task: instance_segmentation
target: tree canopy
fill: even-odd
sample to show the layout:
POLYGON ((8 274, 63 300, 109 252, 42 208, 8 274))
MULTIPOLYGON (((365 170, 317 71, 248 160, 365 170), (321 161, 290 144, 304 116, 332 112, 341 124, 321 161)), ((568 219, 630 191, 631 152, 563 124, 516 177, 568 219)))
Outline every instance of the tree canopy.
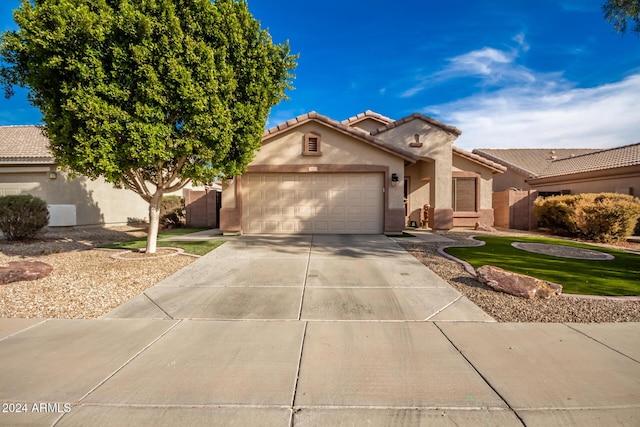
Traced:
POLYGON ((42 112, 53 155, 59 164, 90 178, 104 177, 108 182, 134 191, 150 204, 150 219, 153 225, 154 208, 159 208, 163 193, 178 190, 189 182, 206 183, 218 175, 232 176, 243 172, 259 147, 266 120, 271 108, 283 99, 293 77, 291 73, 296 65, 296 55, 291 55, 288 43, 274 44, 269 34, 251 14, 245 0, 67 0, 24 0, 13 15, 20 29, 2 33, 0 51, 5 63, 0 69, 0 76, 8 96, 15 85, 29 88, 30 101, 42 112))
POLYGON ((625 33, 629 24, 633 22, 633 31, 640 34, 640 0, 608 0, 603 6, 603 10, 607 21, 613 24, 615 30, 620 32, 625 33))

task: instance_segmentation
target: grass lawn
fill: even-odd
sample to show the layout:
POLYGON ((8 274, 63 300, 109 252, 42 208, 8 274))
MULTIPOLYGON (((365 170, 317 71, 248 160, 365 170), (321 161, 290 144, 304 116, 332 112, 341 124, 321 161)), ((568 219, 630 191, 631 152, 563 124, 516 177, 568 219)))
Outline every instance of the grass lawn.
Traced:
POLYGON ((482 236, 475 239, 485 241, 486 245, 481 247, 447 248, 445 252, 468 262, 476 269, 483 265, 493 265, 504 269, 561 284, 564 293, 617 296, 640 296, 640 255, 590 245, 543 237, 508 237, 482 236), (510 246, 514 242, 522 242, 541 243, 570 246, 605 252, 614 256, 615 260, 601 261, 562 258, 528 252, 510 246))
MULTIPOLYGON (((204 230, 203 229, 187 228, 182 228, 178 229, 173 229, 160 232, 158 236, 157 247, 176 247, 184 249, 186 253, 202 256, 214 249, 223 244, 225 242, 220 240, 210 241, 176 242, 178 241, 163 241, 162 239, 191 233, 204 230)), ((102 248, 119 249, 141 249, 146 247, 146 237, 127 241, 103 245, 102 248)))

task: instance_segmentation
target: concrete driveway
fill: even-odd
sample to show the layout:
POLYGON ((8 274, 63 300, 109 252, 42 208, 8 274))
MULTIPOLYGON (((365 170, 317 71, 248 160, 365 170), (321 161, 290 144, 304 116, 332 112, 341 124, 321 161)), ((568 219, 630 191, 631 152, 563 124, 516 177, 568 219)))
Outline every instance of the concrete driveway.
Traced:
POLYGON ((312 236, 243 236, 230 241, 111 313, 106 317, 123 318, 249 320, 346 320, 411 321, 439 320, 454 321, 488 321, 493 320, 443 280, 386 236, 346 235, 316 235, 312 236))
POLYGON ((494 322, 385 236, 350 236, 267 237, 238 237, 99 320, 0 319, 0 420, 0 425, 75 426, 92 425, 217 426, 409 426, 636 425, 640 415, 640 324, 569 325, 559 324, 507 324, 494 322))

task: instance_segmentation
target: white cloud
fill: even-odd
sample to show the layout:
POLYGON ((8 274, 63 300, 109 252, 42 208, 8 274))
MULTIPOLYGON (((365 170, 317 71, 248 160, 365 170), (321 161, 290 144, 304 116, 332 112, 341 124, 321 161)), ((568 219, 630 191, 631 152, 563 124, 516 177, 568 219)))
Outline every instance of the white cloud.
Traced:
POLYGON ((520 53, 529 50, 529 46, 525 41, 525 33, 519 33, 511 39, 518 45, 510 50, 502 50, 491 47, 485 47, 456 56, 447 59, 448 64, 441 70, 417 77, 417 83, 400 94, 402 98, 411 97, 427 89, 438 85, 449 80, 465 77, 471 77, 479 79, 483 85, 492 85, 516 83, 530 83, 536 81, 536 76, 528 68, 514 64, 520 53))
POLYGON ((538 77, 534 84, 520 86, 514 85, 493 92, 474 95, 467 98, 443 105, 427 107, 423 110, 426 115, 433 114, 445 122, 459 127, 463 133, 455 144, 465 149, 488 148, 607 148, 640 142, 640 73, 629 76, 621 81, 590 88, 574 88, 559 75, 547 75, 545 80, 538 77))

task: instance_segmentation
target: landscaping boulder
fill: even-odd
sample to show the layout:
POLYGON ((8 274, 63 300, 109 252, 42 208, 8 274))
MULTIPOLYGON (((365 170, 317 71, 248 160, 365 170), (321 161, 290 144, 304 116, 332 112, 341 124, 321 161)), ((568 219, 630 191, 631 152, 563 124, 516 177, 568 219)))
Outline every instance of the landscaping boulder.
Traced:
POLYGON ((21 281, 28 281, 35 280, 46 277, 52 272, 53 268, 51 265, 37 261, 14 261, 9 263, 6 265, 0 266, 0 285, 21 281))
POLYGON ((480 222, 476 222, 475 226, 475 230, 489 232, 495 232, 498 231, 494 228, 488 225, 482 224, 480 222))
POLYGON ((561 294, 562 290, 562 286, 558 284, 511 272, 492 266, 486 265, 477 269, 477 273, 479 281, 496 290, 527 299, 536 298, 548 299, 553 296, 561 294))

